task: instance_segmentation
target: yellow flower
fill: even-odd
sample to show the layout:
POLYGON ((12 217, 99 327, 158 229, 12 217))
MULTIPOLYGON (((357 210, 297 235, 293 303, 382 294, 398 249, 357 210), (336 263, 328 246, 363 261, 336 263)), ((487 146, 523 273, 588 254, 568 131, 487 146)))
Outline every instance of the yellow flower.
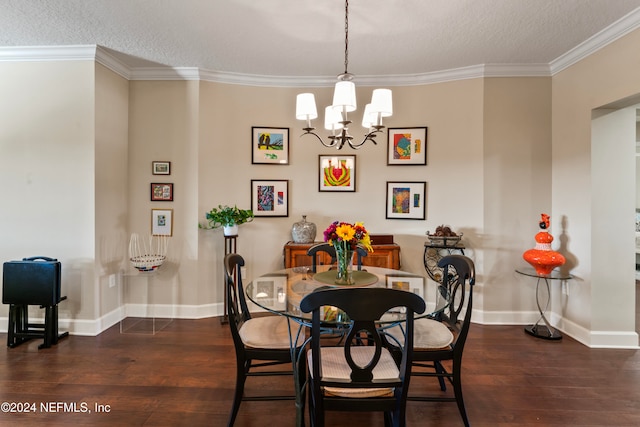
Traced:
POLYGON ((345 241, 349 241, 354 238, 355 234, 355 230, 351 225, 347 224, 341 224, 336 228, 336 232, 337 236, 345 241))
POLYGON ((365 234, 359 243, 369 252, 373 252, 373 250, 371 244, 371 240, 369 234, 367 234, 369 233, 365 234))

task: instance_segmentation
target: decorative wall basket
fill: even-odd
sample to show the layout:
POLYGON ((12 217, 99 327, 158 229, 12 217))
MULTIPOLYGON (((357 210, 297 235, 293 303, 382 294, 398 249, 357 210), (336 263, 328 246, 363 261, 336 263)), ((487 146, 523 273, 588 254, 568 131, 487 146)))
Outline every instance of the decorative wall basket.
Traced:
POLYGON ((129 245, 129 258, 132 266, 141 272, 150 272, 159 268, 165 262, 168 246, 168 236, 162 236, 152 235, 145 239, 141 238, 137 233, 132 233, 129 245))

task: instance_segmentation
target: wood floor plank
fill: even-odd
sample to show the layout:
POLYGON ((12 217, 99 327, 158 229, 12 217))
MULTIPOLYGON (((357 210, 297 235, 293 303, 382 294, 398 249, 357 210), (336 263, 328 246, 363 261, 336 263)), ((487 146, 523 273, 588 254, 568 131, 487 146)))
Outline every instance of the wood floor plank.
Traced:
MULTIPOLYGON (((233 346, 228 327, 215 318, 192 320, 175 320, 156 335, 121 334, 117 325, 96 337, 70 336, 49 349, 37 350, 38 340, 0 351, 0 402, 35 403, 37 411, 28 413, 0 412, 0 425, 41 426, 179 426, 225 426, 235 385, 235 362, 233 346)), ((635 350, 590 349, 568 337, 558 341, 541 340, 525 334, 521 326, 483 326, 474 324, 471 328, 464 359, 463 386, 469 418, 473 426, 640 426, 640 353, 635 350)), ((293 401, 276 402, 242 402, 236 427, 293 426, 295 418, 293 401)), ((456 404, 408 402, 408 426, 462 426, 456 404)), ((378 414, 330 414, 326 425, 356 427, 380 427, 384 424, 378 414)), ((291 388, 291 377, 249 379, 246 392, 250 394, 269 392, 288 393, 291 388)), ((440 391, 433 379, 417 378, 412 381, 412 391, 440 391)), ((0 334, 0 339, 6 341, 6 334, 0 334)))

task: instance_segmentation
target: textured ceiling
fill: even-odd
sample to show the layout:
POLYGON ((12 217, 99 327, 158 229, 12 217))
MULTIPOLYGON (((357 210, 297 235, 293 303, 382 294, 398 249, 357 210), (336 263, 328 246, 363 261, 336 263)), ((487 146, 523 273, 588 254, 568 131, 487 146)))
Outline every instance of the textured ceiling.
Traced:
MULTIPOLYGON (((0 0, 0 46, 100 45, 116 52, 116 56, 132 68, 161 64, 176 67, 196 67, 204 70, 266 76, 335 76, 344 70, 344 0, 44 0, 38 1, 0 0)), ((640 6, 640 0, 351 0, 349 7, 349 71, 357 75, 405 75, 427 73, 483 64, 548 64, 640 6)))

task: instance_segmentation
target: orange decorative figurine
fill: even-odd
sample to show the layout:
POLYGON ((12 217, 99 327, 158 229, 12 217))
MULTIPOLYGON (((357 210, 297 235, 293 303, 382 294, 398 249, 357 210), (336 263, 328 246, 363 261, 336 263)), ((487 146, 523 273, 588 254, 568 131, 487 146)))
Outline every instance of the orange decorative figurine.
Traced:
POLYGON ((561 254, 551 249, 551 243, 554 237, 547 231, 550 225, 549 215, 542 213, 539 224, 540 230, 535 236, 536 244, 534 249, 527 250, 523 254, 523 259, 533 266, 539 276, 549 275, 553 269, 565 263, 565 257, 561 254))

